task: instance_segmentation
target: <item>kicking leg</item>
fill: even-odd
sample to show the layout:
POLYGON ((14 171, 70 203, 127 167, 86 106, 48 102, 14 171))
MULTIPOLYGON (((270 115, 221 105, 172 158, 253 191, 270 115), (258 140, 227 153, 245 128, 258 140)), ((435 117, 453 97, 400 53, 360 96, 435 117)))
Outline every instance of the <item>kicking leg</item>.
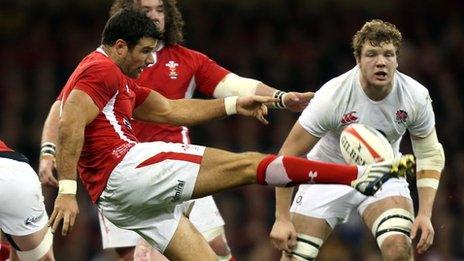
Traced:
POLYGON ((234 153, 206 147, 202 160, 192 197, 197 198, 212 194, 227 189, 255 183, 276 186, 292 186, 297 184, 318 183, 351 185, 361 192, 370 195, 376 192, 385 181, 392 177, 404 176, 413 166, 413 157, 409 155, 391 161, 368 165, 364 167, 313 161, 291 156, 285 156, 265 155, 253 152, 239 153, 234 153))

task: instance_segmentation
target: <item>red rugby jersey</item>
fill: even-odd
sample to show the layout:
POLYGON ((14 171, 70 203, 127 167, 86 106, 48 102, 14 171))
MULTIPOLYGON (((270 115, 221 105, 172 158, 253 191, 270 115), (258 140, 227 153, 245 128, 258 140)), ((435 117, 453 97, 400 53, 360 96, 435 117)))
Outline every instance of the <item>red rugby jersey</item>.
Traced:
POLYGON ((149 94, 149 89, 140 87, 132 80, 124 75, 118 66, 99 48, 83 59, 69 78, 60 95, 63 105, 72 90, 77 89, 83 91, 89 95, 100 111, 96 118, 86 126, 83 149, 78 164, 78 170, 82 181, 90 195, 93 202, 97 200, 105 187, 110 174, 115 167, 119 163, 130 148, 135 145, 138 141, 133 132, 130 122, 134 108, 143 102, 149 94))
MULTIPOLYGON (((205 55, 196 51, 187 48, 180 45, 174 45, 165 47, 155 53, 155 63, 144 70, 137 81, 139 85, 155 90, 170 99, 174 99, 191 98, 196 89, 205 95, 212 96, 216 86, 229 72, 205 55)), ((136 137, 141 141, 145 142, 152 141, 159 141, 183 143, 190 143, 187 127, 134 121, 132 124, 136 137)))

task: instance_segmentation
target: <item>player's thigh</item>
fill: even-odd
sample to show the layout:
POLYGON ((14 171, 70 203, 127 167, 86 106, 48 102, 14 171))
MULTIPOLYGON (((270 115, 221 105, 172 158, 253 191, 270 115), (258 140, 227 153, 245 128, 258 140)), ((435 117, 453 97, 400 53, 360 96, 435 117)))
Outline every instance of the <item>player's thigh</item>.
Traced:
POLYGON ((380 215, 386 211, 391 209, 400 208, 405 210, 411 213, 414 213, 412 201, 406 197, 398 196, 392 196, 380 200, 373 203, 367 206, 362 215, 363 219, 367 226, 371 229, 375 221, 380 215))
POLYGON ((314 217, 296 213, 292 213, 292 221, 294 225, 295 229, 298 234, 302 234, 319 238, 323 239, 325 241, 331 233, 332 229, 325 219, 314 217))
POLYGON ((201 234, 200 234, 186 217, 182 216, 176 230, 165 251, 164 254, 168 259, 172 261, 179 260, 191 261, 204 260, 218 260, 216 255, 201 234))
POLYGON ((371 229, 376 220, 384 213, 389 213, 385 211, 393 209, 401 209, 410 213, 414 213, 413 209, 412 198, 411 200, 408 184, 405 179, 389 179, 383 186, 381 190, 380 190, 372 196, 369 197, 358 206, 358 211, 364 220, 365 224, 371 229))
POLYGON ((211 148, 206 148, 203 157, 199 173, 197 178, 193 195, 194 198, 203 197, 223 190, 240 186, 247 184, 251 184, 256 183, 256 172, 258 165, 265 155, 258 153, 252 152, 238 153, 234 153, 222 150, 211 148))
POLYGON ((49 229, 49 227, 48 226, 44 226, 41 230, 35 232, 28 235, 22 236, 9 235, 9 236, 21 251, 26 251, 34 249, 42 242, 49 229))

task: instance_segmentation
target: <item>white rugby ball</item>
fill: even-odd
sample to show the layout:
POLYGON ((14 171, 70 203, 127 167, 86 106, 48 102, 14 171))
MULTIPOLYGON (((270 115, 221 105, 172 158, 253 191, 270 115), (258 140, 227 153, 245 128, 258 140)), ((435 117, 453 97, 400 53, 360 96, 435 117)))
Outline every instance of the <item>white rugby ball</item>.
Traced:
POLYGON ((364 165, 379 162, 393 158, 394 156, 393 150, 390 144, 382 133, 371 127, 361 124, 351 124, 342 131, 340 138, 340 149, 344 159, 349 164, 364 165))

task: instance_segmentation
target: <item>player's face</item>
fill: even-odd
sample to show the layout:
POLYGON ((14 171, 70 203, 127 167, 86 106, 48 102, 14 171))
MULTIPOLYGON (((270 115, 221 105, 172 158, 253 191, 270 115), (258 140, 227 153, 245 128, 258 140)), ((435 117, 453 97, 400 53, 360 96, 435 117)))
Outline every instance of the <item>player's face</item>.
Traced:
POLYGON ((380 46, 373 46, 367 41, 363 46, 360 56, 356 58, 359 67, 361 71, 361 81, 365 87, 378 87, 383 89, 385 87, 391 87, 395 71, 398 66, 395 46, 391 43, 387 43, 380 46))
POLYGON ((148 38, 144 37, 139 42, 132 50, 128 50, 123 60, 121 67, 126 75, 132 78, 138 78, 143 70, 149 65, 154 63, 153 52, 158 42, 152 38, 148 38))
POLYGON ((148 17, 154 22, 158 29, 162 32, 164 32, 165 23, 165 19, 164 6, 162 0, 140 0, 140 7, 141 11, 145 12, 147 16, 148 17))

